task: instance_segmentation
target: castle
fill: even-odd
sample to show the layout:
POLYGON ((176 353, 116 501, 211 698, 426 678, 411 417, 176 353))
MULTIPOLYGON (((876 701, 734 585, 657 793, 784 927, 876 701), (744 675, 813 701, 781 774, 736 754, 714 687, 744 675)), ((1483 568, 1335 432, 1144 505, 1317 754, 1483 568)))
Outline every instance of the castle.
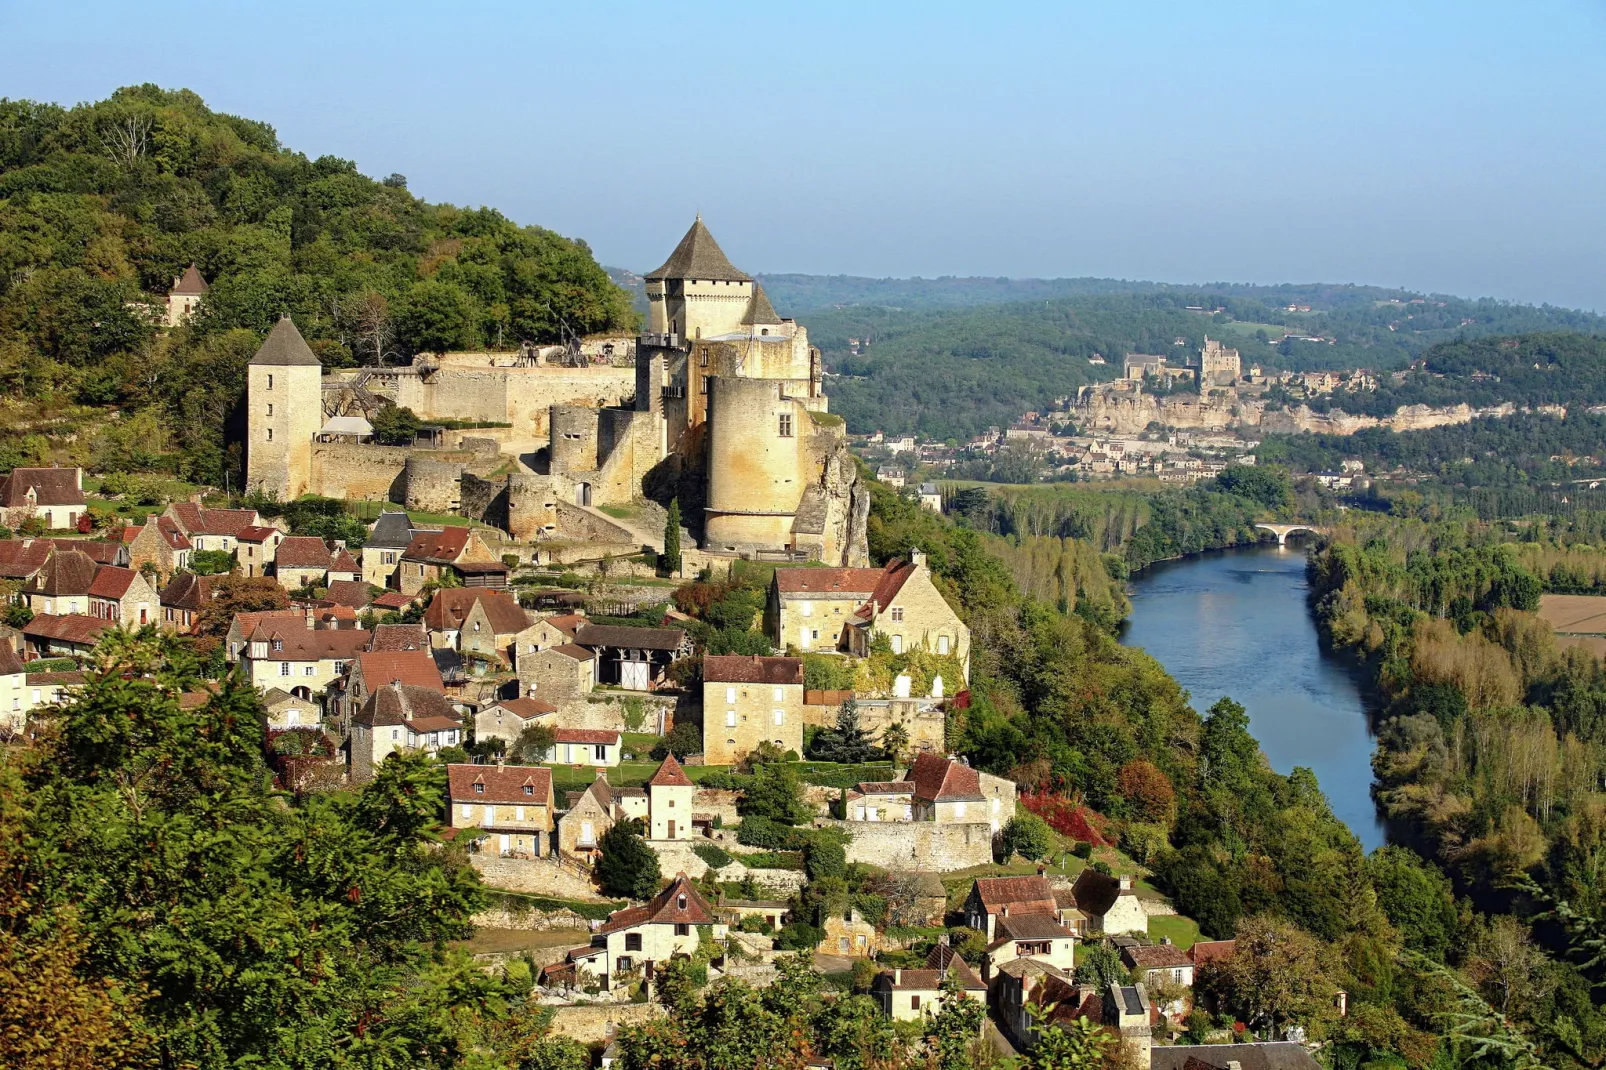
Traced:
POLYGON ((461 512, 504 528, 514 539, 569 538, 598 542, 653 542, 650 532, 623 528, 598 507, 679 498, 685 522, 708 551, 731 554, 782 554, 856 567, 867 564, 868 489, 860 484, 842 420, 828 412, 821 359, 802 325, 779 316, 758 282, 732 265, 699 216, 663 265, 647 275, 648 331, 635 338, 590 339, 512 354, 422 354, 406 367, 374 368, 326 374, 288 317, 275 326, 249 366, 247 487, 287 500, 306 494, 394 500, 420 510, 461 512), (461 432, 438 429, 413 447, 375 445, 369 418, 387 402, 413 410, 423 421, 481 424, 461 432))

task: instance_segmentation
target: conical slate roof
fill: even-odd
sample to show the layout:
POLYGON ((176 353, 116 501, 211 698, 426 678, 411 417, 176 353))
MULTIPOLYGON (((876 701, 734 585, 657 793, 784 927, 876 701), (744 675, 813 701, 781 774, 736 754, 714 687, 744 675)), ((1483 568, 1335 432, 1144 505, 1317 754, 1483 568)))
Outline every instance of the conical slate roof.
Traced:
POLYGON ((264 342, 249 363, 253 365, 307 366, 321 366, 321 361, 312 353, 287 313, 275 325, 264 342))
POLYGON ((682 279, 751 282, 752 278, 733 266, 702 221, 699 215, 666 262, 661 267, 645 276, 646 280, 682 279))
POLYGON ((210 288, 199 272, 195 264, 191 263, 177 282, 171 293, 178 296, 203 296, 210 288))
POLYGON ((761 285, 755 283, 752 296, 746 313, 742 321, 742 325, 778 325, 782 322, 761 285))

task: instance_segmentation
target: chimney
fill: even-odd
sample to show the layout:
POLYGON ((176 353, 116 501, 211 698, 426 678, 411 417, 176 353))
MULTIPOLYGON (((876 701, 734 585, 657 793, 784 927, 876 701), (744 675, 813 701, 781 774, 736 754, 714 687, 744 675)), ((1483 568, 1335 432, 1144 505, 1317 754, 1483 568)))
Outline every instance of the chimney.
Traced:
POLYGON ((925 568, 927 564, 927 554, 916 547, 912 547, 909 554, 910 562, 915 568, 925 568))
POLYGON ((1127 892, 1132 890, 1132 879, 1130 875, 1120 875, 1118 878, 1118 887, 1121 892, 1127 892))
POLYGON ((893 973, 893 983, 895 986, 901 983, 901 968, 894 968, 893 973))
POLYGON ((1161 941, 1161 945, 1166 946, 1171 946, 1173 942, 1169 936, 1162 936, 1161 941))

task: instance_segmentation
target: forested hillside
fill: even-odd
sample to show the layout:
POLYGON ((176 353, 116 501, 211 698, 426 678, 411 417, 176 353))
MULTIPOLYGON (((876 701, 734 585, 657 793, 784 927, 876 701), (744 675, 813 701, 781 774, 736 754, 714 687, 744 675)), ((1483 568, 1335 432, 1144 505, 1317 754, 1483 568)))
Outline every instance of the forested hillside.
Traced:
POLYGON ((311 160, 282 145, 269 124, 211 111, 195 93, 142 86, 120 89, 106 101, 69 108, 27 101, 0 101, 0 384, 16 407, 0 420, 0 467, 47 459, 48 444, 29 432, 82 430, 81 448, 92 448, 99 407, 119 406, 126 418, 144 416, 140 463, 216 484, 234 462, 226 451, 225 424, 243 392, 243 366, 275 319, 288 311, 326 366, 402 361, 418 350, 516 345, 636 323, 628 294, 611 283, 584 243, 510 221, 493 209, 430 205, 407 193, 404 176, 368 179, 349 161, 329 156, 311 160), (190 328, 163 335, 155 311, 175 278, 193 261, 211 284, 202 316, 190 328))

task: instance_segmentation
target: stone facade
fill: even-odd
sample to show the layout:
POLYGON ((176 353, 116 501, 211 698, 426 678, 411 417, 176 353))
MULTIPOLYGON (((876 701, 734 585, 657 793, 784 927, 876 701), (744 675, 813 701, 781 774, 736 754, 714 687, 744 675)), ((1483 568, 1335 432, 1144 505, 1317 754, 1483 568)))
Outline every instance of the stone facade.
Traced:
POLYGON ((803 678, 800 658, 760 658, 707 656, 704 660, 703 709, 703 752, 706 765, 732 765, 765 741, 801 756, 803 748, 803 678))
POLYGON ((846 849, 848 860, 886 867, 896 866, 941 872, 989 864, 993 859, 993 830, 987 822, 944 824, 917 821, 889 823, 839 821, 832 819, 817 819, 816 824, 840 827, 853 836, 846 849))

